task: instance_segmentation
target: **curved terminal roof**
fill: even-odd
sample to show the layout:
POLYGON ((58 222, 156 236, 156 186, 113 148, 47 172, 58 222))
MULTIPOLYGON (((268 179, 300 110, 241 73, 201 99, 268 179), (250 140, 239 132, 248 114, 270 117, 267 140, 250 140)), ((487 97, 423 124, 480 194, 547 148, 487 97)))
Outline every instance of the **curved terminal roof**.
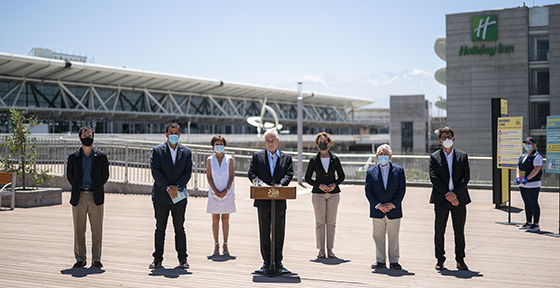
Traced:
MULTIPOLYGON (((297 102, 297 90, 256 85, 187 76, 125 68, 78 62, 68 62, 63 60, 4 53, 0 52, 0 76, 5 79, 20 80, 24 79, 47 80, 78 83, 104 85, 112 87, 130 87, 140 89, 160 90, 165 92, 186 93, 196 93, 258 99, 266 98, 271 100, 297 102)), ((374 101, 358 98, 306 91, 302 91, 306 103, 324 106, 333 106, 349 108, 357 108, 373 103, 374 101)))

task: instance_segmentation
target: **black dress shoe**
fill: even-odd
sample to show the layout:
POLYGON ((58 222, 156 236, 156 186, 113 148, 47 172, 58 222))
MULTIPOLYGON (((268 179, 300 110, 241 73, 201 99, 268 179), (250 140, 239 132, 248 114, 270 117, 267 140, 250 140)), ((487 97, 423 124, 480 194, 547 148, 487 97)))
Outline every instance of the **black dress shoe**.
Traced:
POLYGON ((86 266, 87 262, 85 261, 77 261, 73 266, 73 268, 81 268, 86 266))
POLYGON ((387 268, 386 265, 386 263, 379 262, 375 262, 377 263, 371 265, 372 270, 373 269, 376 269, 387 268))
POLYGON ((263 262, 263 264, 261 268, 259 269, 262 270, 269 270, 270 268, 270 263, 268 262, 263 262))
POLYGON ((458 261, 457 264, 457 269, 466 271, 469 270, 468 266, 466 265, 464 261, 458 261))
POLYGON ((443 270, 444 268, 444 260, 438 260, 435 266, 435 269, 438 270, 443 270))
POLYGON ((276 269, 279 270, 287 270, 283 265, 281 262, 277 262, 276 265, 276 269))
POLYGON ((398 263, 390 263, 390 268, 392 269, 401 270, 402 268, 402 266, 398 263))
POLYGON ((100 261, 93 261, 92 266, 99 268, 102 268, 103 266, 102 262, 100 261))

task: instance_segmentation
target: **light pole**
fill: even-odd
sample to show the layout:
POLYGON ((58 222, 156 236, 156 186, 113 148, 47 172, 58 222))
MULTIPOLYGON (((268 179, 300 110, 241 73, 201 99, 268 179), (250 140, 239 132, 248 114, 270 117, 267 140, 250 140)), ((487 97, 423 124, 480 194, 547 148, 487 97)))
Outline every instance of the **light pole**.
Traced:
POLYGON ((297 126, 298 142, 297 146, 298 152, 298 167, 297 171, 298 175, 298 184, 302 186, 302 169, 303 165, 302 152, 303 146, 302 133, 303 129, 302 98, 303 98, 302 93, 302 82, 298 82, 297 91, 298 95, 297 108, 297 126))

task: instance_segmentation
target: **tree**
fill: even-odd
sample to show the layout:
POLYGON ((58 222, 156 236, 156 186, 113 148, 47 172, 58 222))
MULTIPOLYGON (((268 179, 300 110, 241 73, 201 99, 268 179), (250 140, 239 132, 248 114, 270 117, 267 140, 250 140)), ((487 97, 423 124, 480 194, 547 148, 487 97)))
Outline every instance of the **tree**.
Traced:
POLYGON ((37 187, 45 182, 51 181, 54 177, 48 174, 52 169, 35 169, 35 160, 39 157, 36 153, 36 138, 32 137, 30 130, 34 127, 41 124, 35 116, 25 117, 23 111, 11 107, 10 112, 12 123, 10 127, 11 132, 4 138, 0 146, 8 151, 1 157, 0 162, 3 171, 16 173, 22 180, 22 186, 25 191, 25 181, 27 176, 31 176, 33 184, 37 187))

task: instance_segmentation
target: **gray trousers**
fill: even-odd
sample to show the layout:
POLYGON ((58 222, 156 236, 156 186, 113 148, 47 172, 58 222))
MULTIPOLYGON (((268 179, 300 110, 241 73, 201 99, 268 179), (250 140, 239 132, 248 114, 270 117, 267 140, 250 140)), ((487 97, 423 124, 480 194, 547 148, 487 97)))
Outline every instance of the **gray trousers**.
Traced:
POLYGON ((401 219, 388 219, 386 215, 385 217, 380 219, 376 218, 372 218, 373 226, 373 237, 376 247, 376 261, 380 263, 386 263, 386 236, 387 236, 389 260, 389 263, 398 263, 400 258, 399 249, 399 235, 400 225, 401 219))
POLYGON ((336 224, 337 212, 340 200, 340 193, 324 193, 326 194, 312 193, 312 202, 315 210, 316 228, 316 235, 317 249, 325 249, 325 234, 326 236, 326 249, 333 249, 334 243, 336 224))
POLYGON ((79 202, 76 206, 72 206, 72 210, 74 230, 74 252, 76 261, 86 261, 86 222, 88 217, 89 217, 92 239, 92 261, 101 261, 103 221, 104 208, 104 204, 98 206, 94 203, 93 194, 94 193, 81 191, 79 202))

